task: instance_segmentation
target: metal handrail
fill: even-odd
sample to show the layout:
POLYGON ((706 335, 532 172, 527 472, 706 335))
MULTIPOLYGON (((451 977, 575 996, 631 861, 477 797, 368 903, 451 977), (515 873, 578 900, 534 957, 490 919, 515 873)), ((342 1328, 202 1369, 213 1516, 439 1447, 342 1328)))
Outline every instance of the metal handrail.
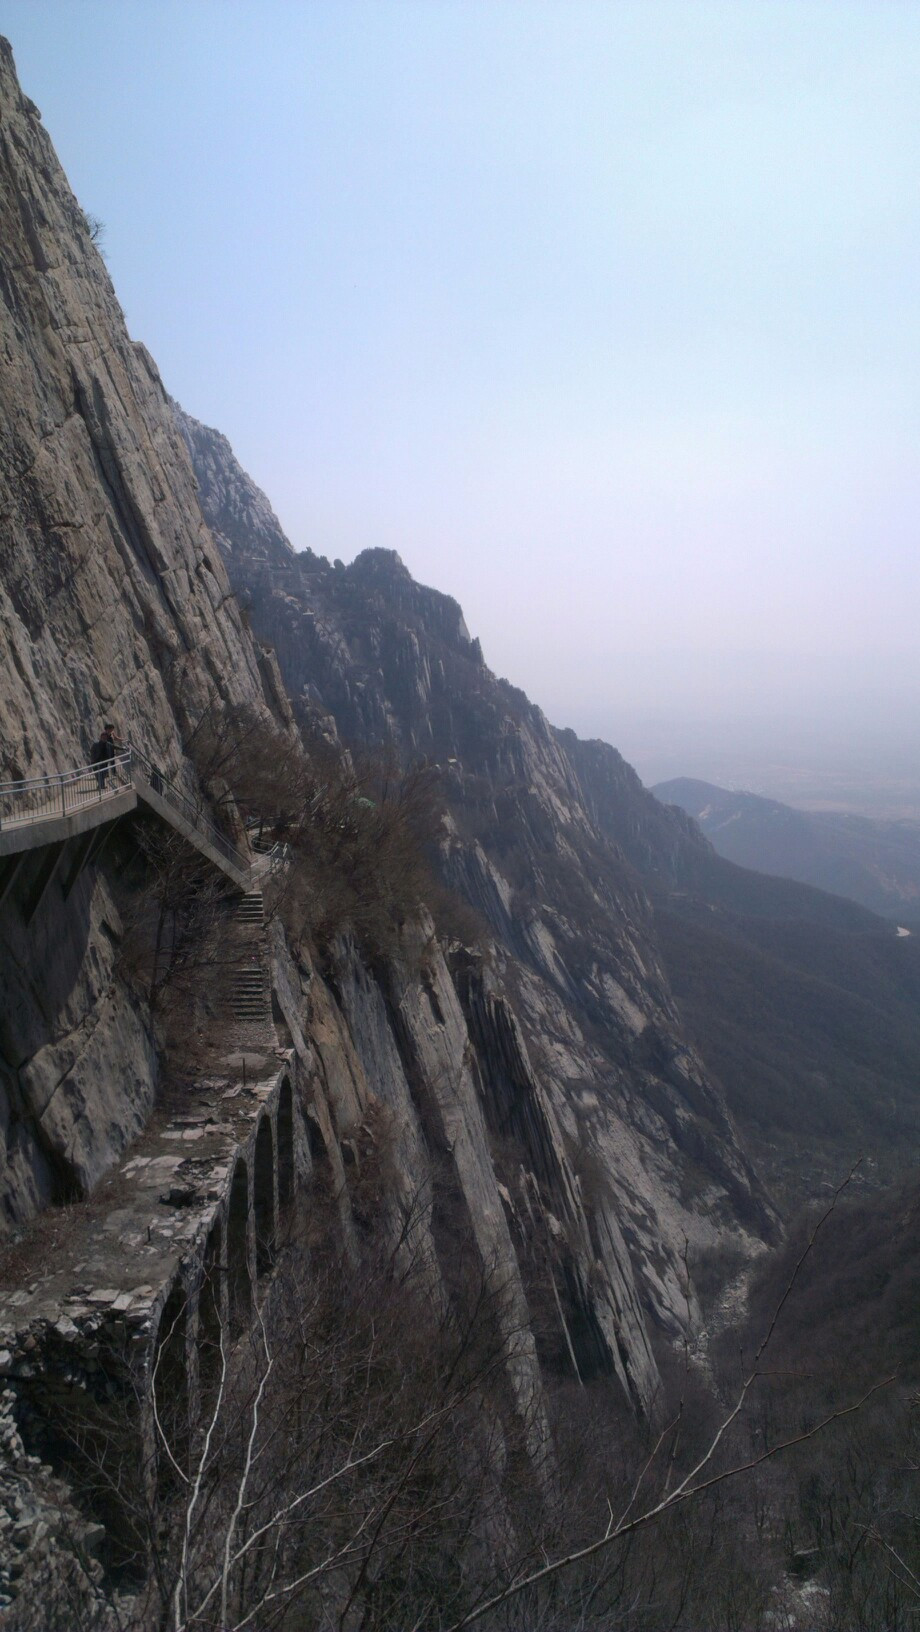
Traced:
POLYGON ((276 839, 266 846, 263 835, 272 831, 277 824, 260 817, 247 819, 246 826, 251 849, 257 854, 266 858, 269 873, 274 874, 282 869, 289 859, 291 847, 288 842, 282 839, 276 839))
POLYGON ((200 807, 173 785, 143 753, 130 746, 107 760, 63 772, 0 783, 0 827, 16 826, 60 816, 108 798, 141 780, 157 795, 171 805, 241 872, 249 872, 249 863, 238 849, 204 816, 200 807), (13 807, 9 813, 4 810, 5 801, 13 807))
POLYGON ((131 749, 134 759, 142 769, 144 779, 154 793, 168 802, 194 826, 203 832, 228 860, 241 871, 247 872, 250 865, 242 854, 209 819, 202 814, 201 807, 174 786, 148 758, 138 750, 131 749))
POLYGON ((91 775, 95 777, 102 768, 109 772, 113 767, 122 767, 130 764, 133 750, 129 748, 102 764, 96 765, 92 764, 77 768, 71 771, 0 783, 0 796, 13 795, 33 789, 40 790, 59 786, 91 775))
POLYGON ((112 796, 132 783, 130 750, 124 750, 110 760, 40 777, 20 779, 0 784, 0 826, 24 826, 37 821, 63 816, 112 796))

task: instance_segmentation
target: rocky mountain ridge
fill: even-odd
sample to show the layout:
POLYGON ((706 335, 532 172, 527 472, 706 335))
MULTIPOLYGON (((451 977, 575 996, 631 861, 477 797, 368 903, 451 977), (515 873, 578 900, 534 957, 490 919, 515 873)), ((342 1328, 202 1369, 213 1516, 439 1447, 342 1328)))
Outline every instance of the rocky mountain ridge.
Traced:
MULTIPOLYGON (((121 735, 142 746, 175 783, 206 803, 218 789, 203 785, 192 750, 204 720, 213 732, 242 707, 269 732, 291 734, 293 718, 275 658, 248 630, 200 504, 186 449, 152 360, 127 334, 111 283, 32 104, 18 90, 8 45, 0 50, 0 336, 5 362, 0 428, 3 537, 0 552, 0 693, 11 728, 3 743, 5 776, 45 774, 83 762, 103 717, 114 717, 121 735)), ((281 941, 272 945, 270 972, 276 1006, 303 1072, 299 1090, 325 1132, 330 1161, 344 1172, 338 1149, 377 1101, 397 1101, 404 1160, 396 1192, 418 1195, 447 1164, 482 1256, 504 1266, 520 1326, 526 1307, 533 1218, 560 1273, 563 1364, 618 1375, 633 1403, 647 1410, 655 1393, 656 1371, 624 1229, 631 1224, 607 1179, 589 1209, 571 1156, 579 1136, 572 1108, 533 1062, 510 982, 467 961, 451 976, 435 943, 425 957, 431 995, 410 968, 364 969, 344 941, 326 980, 281 941), (525 1177, 509 1186, 490 1150, 489 1116, 502 1127, 501 1095, 514 1102, 520 1142, 530 1144, 525 1177), (441 1101, 442 1110, 415 1124, 419 1097, 441 1101)), ((91 1195, 150 1118, 162 1089, 163 1036, 123 964, 124 927, 117 903, 119 870, 135 867, 129 823, 105 857, 78 873, 68 864, 39 896, 28 870, 6 868, 0 1042, 6 1157, 2 1185, 5 1230, 20 1239, 40 1209, 91 1195)), ((587 1070, 592 1048, 575 1030, 576 1054, 567 1055, 566 977, 541 923, 526 930, 534 972, 543 964, 552 977, 557 1047, 569 1075, 587 1070)), ((656 1282, 661 1318, 676 1331, 684 1305, 678 1277, 675 1224, 656 1282)), ((437 625, 462 662, 482 666, 453 603, 437 599, 437 625)), ((267 506, 256 499, 237 518, 264 531, 267 562, 287 558, 267 506)), ((498 900, 506 886, 475 846, 465 859, 498 900)), ((609 977, 625 1035, 638 1026, 638 1008, 609 977)), ((551 737, 536 717, 527 728, 525 755, 541 754, 551 737)), ((631 985, 643 980, 641 952, 625 946, 631 985)), ((355 710, 376 719, 374 694, 355 691, 355 710)), ((664 1122, 655 1136, 660 1172, 669 1169, 664 1122)), ((236 523, 226 510, 217 518, 225 545, 236 523)), ((735 1152, 741 1194, 751 1187, 742 1159, 735 1152)), ((410 605, 420 594, 403 573, 400 583, 410 605)), ((680 1054, 675 1072, 692 1077, 695 1067, 680 1054)), ((503 750, 514 761, 522 747, 510 739, 503 750)), ((531 1005, 543 1000, 529 976, 531 1005)))
MULTIPOLYGON (((856 903, 801 884, 749 871, 719 856, 688 814, 658 801, 611 746, 554 729, 519 690, 490 674, 454 600, 414 582, 394 552, 366 550, 348 568, 269 536, 236 534, 232 557, 212 513, 234 586, 260 638, 273 647, 303 729, 323 730, 365 751, 388 747, 408 762, 420 759, 439 764, 449 817, 440 855, 441 873, 488 921, 537 1037, 550 1016, 554 1038, 576 1017, 580 1033, 569 1080, 622 1082, 624 1065, 643 1084, 610 1146, 630 1153, 626 1178, 606 1144, 601 1164, 617 1175, 631 1215, 625 1231, 631 1244, 668 1241, 685 1229, 699 1253, 719 1237, 664 1204, 651 1224, 647 1199, 663 1190, 641 1123, 654 1107, 677 1154, 665 1190, 688 1158, 697 1195, 715 1180, 710 1200, 725 1186, 731 1210, 769 1230, 761 1193, 750 1179, 726 1105, 788 1208, 868 1152, 880 1172, 895 1173, 920 1125, 914 1083, 920 1063, 920 970, 913 943, 897 941, 893 927, 856 903), (696 1046, 690 1083, 677 1065, 688 1030, 696 1046), (793 1129, 804 1115, 813 1139, 804 1155, 793 1129), (587 1061, 580 1051, 587 1035, 600 1052, 587 1061)), ((222 439, 179 414, 180 423, 231 511, 252 487, 222 439)), ((657 1318, 670 1322, 660 1292, 651 1295, 657 1318)))
MULTIPOLYGON (((415 582, 392 551, 368 550, 348 567, 291 549, 267 501, 239 468, 226 441, 170 402, 148 353, 129 338, 107 273, 33 106, 18 88, 8 45, 0 41, 0 694, 5 722, 0 778, 43 777, 83 762, 104 716, 245 849, 244 797, 219 755, 244 720, 249 747, 315 770, 316 805, 298 840, 318 844, 326 784, 366 754, 425 769, 437 791, 431 900, 400 901, 379 944, 367 947, 346 917, 320 938, 293 839, 272 857, 253 850, 247 895, 214 889, 205 861, 137 810, 45 842, 38 823, 24 848, 0 808, 0 1230, 1 1530, 16 1537, 13 1567, 0 1572, 0 1609, 21 1632, 88 1626, 163 1625, 166 1601, 149 1563, 176 1490, 150 1420, 159 1367, 194 1439, 224 1345, 245 1361, 256 1309, 269 1331, 286 1296, 307 1305, 321 1275, 343 1294, 363 1254, 379 1253, 392 1280, 414 1282, 443 1328, 462 1325, 464 1278, 484 1293, 490 1368, 471 1405, 491 1410, 489 1554, 512 1535, 514 1479, 523 1462, 534 1501, 554 1487, 552 1412, 567 1390, 648 1422, 661 1410, 661 1359, 698 1321, 695 1279, 707 1253, 758 1254, 779 1223, 730 1110, 753 1081, 765 1106, 756 1057, 737 1070, 724 1039, 758 1034, 731 984, 739 969, 783 970, 783 1004, 822 999, 817 1037, 796 1017, 820 1067, 843 1041, 874 1081, 866 1039, 890 1011, 905 1081, 918 1054, 916 973, 891 930, 858 907, 730 867, 683 814, 660 806, 613 748, 554 729, 520 691, 491 674, 455 600, 415 582), (177 1022, 137 971, 136 922, 178 923, 185 895, 206 902, 192 945, 177 943, 177 1022), (136 1463, 155 1505, 145 1541, 129 1552, 119 1480, 136 1463), (102 1497, 80 1445, 115 1450, 116 1502, 102 1497), (693 987, 701 953, 718 968, 720 992, 693 987), (242 912, 248 962, 232 963, 242 912), (70 1440, 60 1430, 63 1407, 80 1426, 70 1440), (101 1558, 81 1563, 70 1535, 101 1558)), ((374 834, 374 804, 345 781, 330 831, 374 834)), ((620 1443, 610 1410, 602 1454, 616 1463, 620 1443)))
POLYGON ((653 855, 665 868, 672 852, 706 847, 690 824, 661 808, 614 749, 555 730, 521 692, 490 673, 454 599, 415 583, 393 551, 366 550, 347 568, 307 551, 297 555, 271 530, 224 542, 221 517, 252 509, 251 486, 223 440, 179 413, 179 422, 205 477, 201 495, 239 597, 260 640, 271 644, 302 727, 327 731, 359 750, 391 749, 406 763, 438 763, 447 811, 437 851, 442 878, 480 912, 491 933, 495 968, 538 1068, 525 1068, 494 1132, 515 1135, 519 1173, 502 1176, 519 1212, 546 1159, 532 1119, 521 1111, 522 1075, 528 1097, 549 1099, 575 1164, 591 1174, 600 1228, 621 1230, 637 1271, 644 1303, 662 1329, 676 1336, 687 1304, 681 1256, 686 1238, 700 1254, 746 1227, 752 1245, 773 1228, 773 1212, 741 1149, 722 1097, 684 1038, 657 947, 653 913, 633 860, 653 855))
POLYGON ((756 794, 729 790, 695 779, 677 778, 651 790, 664 802, 681 808, 694 818, 721 856, 738 864, 777 876, 790 878, 857 901, 869 910, 900 921, 915 918, 920 910, 920 824, 909 820, 884 820, 843 813, 802 811, 756 794))
MULTIPOLYGON (((471 1257, 483 1282, 502 1286, 494 1318, 503 1358, 505 1424, 538 1468, 548 1440, 543 1365, 532 1329, 529 1217, 536 1216, 554 1252, 539 1274, 558 1277, 552 1320, 562 1366, 617 1378, 634 1410, 653 1411, 658 1375, 614 1198, 592 1226, 553 1107, 542 1095, 508 996, 473 959, 453 974, 424 910, 401 926, 402 941, 370 968, 344 930, 320 968, 303 934, 291 943, 277 914, 263 932, 269 1003, 263 1018, 236 1025, 221 1015, 220 972, 199 979, 187 1033, 170 1035, 131 968, 125 906, 156 905, 150 836, 134 816, 115 820, 98 848, 69 835, 4 850, 0 864, 0 1115, 3 1131, 0 1368, 10 1387, 17 1430, 81 1491, 79 1454, 54 1436, 61 1394, 90 1408, 98 1388, 142 1405, 164 1347, 188 1401, 199 1385, 190 1324, 215 1254, 231 1283, 231 1319, 272 1261, 259 1237, 296 1172, 300 1218, 323 1183, 336 1199, 345 1261, 358 1250, 351 1191, 381 1169, 374 1233, 428 1282, 434 1307, 450 1308, 457 1259, 471 1257), (528 1099, 527 1123, 540 1147, 543 1185, 517 1213, 492 1156, 487 1107, 505 1088, 528 1099), (67 1287, 46 1255, 36 1214, 73 1208, 72 1240, 81 1246, 67 1287), (113 1361, 128 1332, 138 1368, 125 1378, 113 1361), (286 1174, 273 1175, 287 1094, 286 1174), (178 1310, 189 1340, 169 1350, 178 1310), (548 1194, 556 1212, 539 1216, 548 1194)), ((33 106, 20 92, 7 43, 0 44, 0 514, 0 696, 6 723, 0 777, 46 777, 84 763, 104 717, 217 820, 229 790, 201 767, 202 727, 216 740, 240 711, 278 745, 293 743, 294 720, 273 655, 250 634, 201 508, 187 452, 152 360, 129 338, 107 274, 33 106)), ((37 1533, 23 1544, 12 1584, 19 1626, 48 1628, 51 1606, 41 1585, 57 1573, 58 1541, 37 1533)), ((185 857, 183 874, 199 889, 200 862, 185 857)), ((226 943, 220 902, 210 930, 226 943)))

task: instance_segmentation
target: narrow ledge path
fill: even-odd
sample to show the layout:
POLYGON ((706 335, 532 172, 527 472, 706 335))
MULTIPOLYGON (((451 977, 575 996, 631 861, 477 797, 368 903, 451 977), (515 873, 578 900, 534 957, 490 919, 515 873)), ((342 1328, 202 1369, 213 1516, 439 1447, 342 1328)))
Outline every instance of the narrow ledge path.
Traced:
POLYGON ((144 808, 175 831, 245 894, 254 887, 254 866, 160 770, 135 749, 129 748, 102 767, 86 766, 48 776, 0 784, 0 863, 6 861, 8 874, 16 867, 16 859, 35 849, 49 847, 92 832, 137 809, 144 808))

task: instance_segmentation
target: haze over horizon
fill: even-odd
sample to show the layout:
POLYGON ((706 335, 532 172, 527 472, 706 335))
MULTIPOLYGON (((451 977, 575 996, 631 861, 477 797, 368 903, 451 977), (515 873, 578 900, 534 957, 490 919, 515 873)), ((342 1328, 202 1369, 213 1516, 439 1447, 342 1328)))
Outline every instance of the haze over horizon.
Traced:
POLYGON ((914 7, 819 3, 567 4, 394 0, 188 5, 168 0, 0 0, 0 23, 83 207, 104 221, 107 262, 133 335, 150 347, 168 388, 190 413, 221 430, 274 506, 294 545, 348 560, 368 545, 396 548, 415 576, 457 597, 490 665, 527 691, 556 723, 613 741, 648 782, 679 774, 733 781, 781 796, 920 811, 919 649, 916 636, 920 322, 915 289, 920 250, 920 12, 914 7))

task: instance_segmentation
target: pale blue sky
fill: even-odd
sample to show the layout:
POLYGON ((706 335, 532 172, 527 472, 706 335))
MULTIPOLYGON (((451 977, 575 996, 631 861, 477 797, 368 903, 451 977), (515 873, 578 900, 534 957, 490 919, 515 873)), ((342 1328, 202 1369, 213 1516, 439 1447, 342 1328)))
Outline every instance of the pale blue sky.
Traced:
POLYGON ((536 0, 0 0, 0 22, 83 206, 105 220, 108 263, 132 332, 152 349, 168 387, 191 413, 222 429, 275 506, 294 544, 348 559, 367 544, 396 547, 416 576, 458 596, 492 666, 526 688, 556 721, 608 736, 642 764, 642 720, 757 719, 849 731, 854 752, 889 731, 918 759, 920 431, 920 6, 891 0, 749 0, 579 4, 536 0))

